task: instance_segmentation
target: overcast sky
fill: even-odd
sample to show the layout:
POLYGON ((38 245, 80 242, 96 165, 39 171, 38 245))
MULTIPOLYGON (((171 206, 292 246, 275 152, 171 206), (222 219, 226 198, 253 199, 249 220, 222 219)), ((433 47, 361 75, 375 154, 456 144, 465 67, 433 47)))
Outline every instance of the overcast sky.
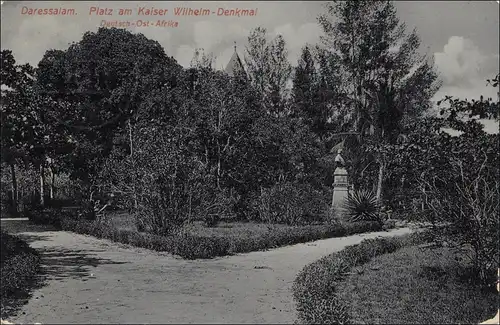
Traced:
MULTIPOLYGON (((151 2, 139 1, 110 2, 102 1, 3 1, 1 16, 1 49, 12 49, 18 64, 27 62, 36 65, 48 48, 65 49, 70 42, 79 40, 85 31, 96 31, 102 20, 137 20, 136 9, 140 6, 162 8, 172 10, 176 7, 207 8, 214 10, 218 8, 258 8, 257 17, 218 17, 214 15, 199 17, 178 17, 170 13, 161 19, 178 21, 178 28, 157 27, 129 28, 135 32, 140 32, 162 44, 168 55, 175 57, 180 64, 188 66, 195 48, 203 48, 217 57, 217 68, 226 65, 233 51, 233 43, 237 42, 239 53, 243 53, 249 31, 258 26, 266 27, 271 35, 282 34, 287 42, 291 62, 295 64, 301 48, 307 43, 315 44, 322 33, 315 19, 322 12, 324 2, 306 1, 282 2, 238 2, 206 1, 202 2, 160 1, 151 2), (31 8, 74 8, 79 16, 29 16, 20 14, 23 6, 31 8), (91 16, 88 9, 92 6, 114 9, 113 16, 91 16), (117 15, 117 8, 129 8, 134 10, 134 16, 122 17, 117 15)), ((422 40, 422 49, 434 58, 444 84, 437 97, 447 94, 471 98, 482 94, 496 98, 497 94, 491 87, 486 87, 485 80, 497 74, 499 70, 499 4, 495 1, 445 1, 441 2, 413 1, 396 1, 399 17, 407 24, 408 29, 417 28, 422 40)))

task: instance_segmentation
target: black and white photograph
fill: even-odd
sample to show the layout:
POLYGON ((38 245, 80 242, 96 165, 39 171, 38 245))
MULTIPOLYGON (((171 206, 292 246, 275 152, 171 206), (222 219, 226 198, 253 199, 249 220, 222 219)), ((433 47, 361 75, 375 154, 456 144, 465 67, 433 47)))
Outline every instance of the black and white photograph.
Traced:
POLYGON ((500 1, 391 1, 387 0, 311 1, 1 1, 1 188, 0 324, 499 324, 500 257, 499 235, 500 161, 499 157, 500 1))

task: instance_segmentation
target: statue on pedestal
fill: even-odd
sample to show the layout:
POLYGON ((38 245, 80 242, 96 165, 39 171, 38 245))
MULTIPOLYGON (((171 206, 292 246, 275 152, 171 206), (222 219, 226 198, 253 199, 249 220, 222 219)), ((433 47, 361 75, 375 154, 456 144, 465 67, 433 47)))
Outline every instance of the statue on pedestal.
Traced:
POLYGON ((335 168, 341 167, 345 167, 345 161, 343 157, 341 156, 342 150, 343 149, 338 149, 337 154, 334 161, 335 161, 335 168))
POLYGON ((344 208, 343 207, 349 193, 349 189, 348 174, 345 168, 345 161, 341 154, 342 150, 340 147, 337 151, 337 154, 334 160, 335 164, 333 189, 332 206, 336 211, 339 215, 338 217, 342 218, 344 208))

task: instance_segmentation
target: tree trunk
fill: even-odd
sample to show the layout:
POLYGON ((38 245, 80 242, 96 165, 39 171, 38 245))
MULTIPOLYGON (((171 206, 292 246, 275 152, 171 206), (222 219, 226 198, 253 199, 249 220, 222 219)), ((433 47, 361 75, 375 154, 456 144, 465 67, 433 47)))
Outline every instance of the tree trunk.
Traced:
POLYGON ((188 221, 191 222, 192 220, 192 194, 190 190, 189 195, 189 204, 188 217, 188 221))
POLYGON ((54 198, 54 192, 55 178, 55 174, 52 168, 53 167, 49 165, 48 168, 50 173, 49 194, 49 198, 51 202, 54 198))
POLYGON ((205 144, 205 163, 207 170, 209 169, 209 165, 208 152, 208 148, 205 144))
MULTIPOLYGON (((220 186, 221 166, 221 145, 219 140, 219 136, 221 128, 222 120, 222 111, 220 110, 218 111, 218 115, 217 132, 218 136, 216 141, 217 145, 217 189, 221 190, 220 186)), ((221 108, 223 104, 224 103, 222 103, 221 108)))
POLYGON ((42 207, 43 207, 45 202, 44 199, 44 192, 45 180, 44 167, 44 163, 42 162, 41 161, 39 169, 40 191, 40 200, 39 202, 42 207))
POLYGON ((133 171, 134 175, 132 181, 133 191, 134 209, 137 210, 138 206, 136 189, 135 178, 135 164, 133 156, 133 138, 132 127, 130 119, 128 120, 129 136, 130 156, 133 167, 133 171))
POLYGON ((10 165, 12 180, 12 211, 16 216, 18 212, 18 187, 16 174, 15 165, 16 164, 12 163, 10 165))
POLYGON ((19 187, 18 192, 19 193, 20 191, 20 196, 18 196, 18 199, 21 198, 20 202, 18 202, 18 210, 24 210, 24 205, 23 201, 25 194, 25 187, 24 182, 20 182, 22 183, 17 187, 19 187))
POLYGON ((217 171, 217 179, 216 181, 217 185, 217 189, 221 189, 220 185, 221 167, 221 156, 220 147, 218 144, 218 154, 217 171))
POLYGON ((385 165, 383 162, 380 162, 379 170, 378 174, 378 178, 376 194, 376 199, 379 206, 381 206, 382 196, 383 179, 384 175, 385 165))

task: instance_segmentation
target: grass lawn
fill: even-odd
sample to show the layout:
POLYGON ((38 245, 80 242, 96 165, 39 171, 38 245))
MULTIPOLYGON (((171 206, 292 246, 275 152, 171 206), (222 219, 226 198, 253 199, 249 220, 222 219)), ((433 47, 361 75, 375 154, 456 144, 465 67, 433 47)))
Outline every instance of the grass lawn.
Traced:
MULTIPOLYGON (((151 249, 171 250, 175 254, 192 258, 208 258, 269 249, 327 238, 347 236, 354 234, 381 230, 380 224, 373 222, 365 222, 337 225, 322 224, 299 226, 293 226, 247 222, 220 222, 216 227, 206 227, 203 222, 196 221, 185 225, 180 234, 171 237, 151 236, 143 232, 138 233, 132 217, 126 213, 115 213, 109 215, 111 222, 111 229, 106 230, 107 235, 101 235, 106 238, 124 243, 135 242, 145 248, 154 247, 151 249), (166 243, 173 240, 178 244, 178 249, 173 249, 173 243, 166 243)), ((95 234, 101 232, 98 228, 88 229, 82 233, 95 234)), ((74 225, 66 230, 74 230, 74 225)))
POLYGON ((358 268, 359 273, 348 277, 339 284, 338 294, 341 300, 347 302, 351 309, 352 322, 358 324, 461 324, 468 323, 477 324, 494 316, 498 308, 498 295, 493 278, 491 287, 479 289, 472 284, 467 272, 469 266, 463 259, 461 254, 445 247, 422 248, 415 246, 410 246, 399 250, 391 254, 382 255, 375 258, 368 263, 358 268))
MULTIPOLYGON (((184 230, 189 233, 195 235, 211 237, 217 237, 247 239, 258 238, 275 230, 287 230, 296 229, 297 227, 285 225, 275 224, 268 225, 268 224, 248 222, 220 222, 216 227, 207 227, 200 221, 196 221, 191 224, 184 225, 184 230)), ((127 212, 117 212, 108 214, 111 218, 113 226, 118 229, 136 231, 133 218, 127 212)))

